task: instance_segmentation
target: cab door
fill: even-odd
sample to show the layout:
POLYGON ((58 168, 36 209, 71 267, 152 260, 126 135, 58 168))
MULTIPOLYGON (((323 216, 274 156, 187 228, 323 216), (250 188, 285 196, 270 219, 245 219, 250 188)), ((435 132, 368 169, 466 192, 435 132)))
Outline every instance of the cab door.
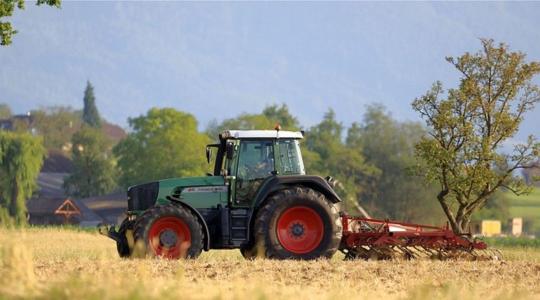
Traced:
POLYGON ((233 206, 240 207, 250 207, 262 182, 275 171, 274 142, 271 140, 241 140, 236 151, 237 160, 235 181, 232 192, 233 206))

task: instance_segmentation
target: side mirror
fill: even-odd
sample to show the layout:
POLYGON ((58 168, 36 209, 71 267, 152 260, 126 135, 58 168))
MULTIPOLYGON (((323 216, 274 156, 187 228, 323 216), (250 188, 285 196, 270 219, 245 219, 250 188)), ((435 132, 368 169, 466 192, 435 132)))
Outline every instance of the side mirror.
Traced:
POLYGON ((206 158, 208 163, 210 163, 210 161, 212 154, 212 149, 210 147, 206 147, 206 158))
POLYGON ((232 159, 234 156, 235 145, 231 142, 227 142, 226 147, 226 155, 227 159, 232 159))

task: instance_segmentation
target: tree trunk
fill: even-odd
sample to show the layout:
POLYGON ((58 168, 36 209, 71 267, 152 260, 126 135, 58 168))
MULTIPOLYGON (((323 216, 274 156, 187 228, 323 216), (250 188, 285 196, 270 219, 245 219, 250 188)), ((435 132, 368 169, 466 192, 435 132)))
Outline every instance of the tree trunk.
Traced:
POLYGON ((458 223, 460 230, 459 234, 464 234, 469 232, 469 228, 471 213, 464 213, 460 215, 456 220, 458 223))
POLYGON ((9 213, 12 218, 16 219, 18 215, 18 207, 17 203, 19 190, 16 178, 12 183, 12 188, 9 206, 9 213))
POLYGON ((437 198, 444 212, 445 213, 454 233, 459 234, 463 233, 462 229, 459 225, 450 208, 447 204, 445 198, 449 192, 448 190, 441 190, 437 196, 437 198))

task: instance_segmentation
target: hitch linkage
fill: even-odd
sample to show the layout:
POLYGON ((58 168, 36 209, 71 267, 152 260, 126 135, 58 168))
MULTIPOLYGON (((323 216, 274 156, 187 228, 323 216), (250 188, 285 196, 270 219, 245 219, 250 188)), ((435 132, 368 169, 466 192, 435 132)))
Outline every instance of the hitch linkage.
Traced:
POLYGON ((121 242, 121 238, 122 238, 121 234, 116 230, 116 226, 114 225, 109 225, 101 224, 99 225, 98 226, 98 232, 103 235, 108 237, 116 241, 117 242, 121 242))

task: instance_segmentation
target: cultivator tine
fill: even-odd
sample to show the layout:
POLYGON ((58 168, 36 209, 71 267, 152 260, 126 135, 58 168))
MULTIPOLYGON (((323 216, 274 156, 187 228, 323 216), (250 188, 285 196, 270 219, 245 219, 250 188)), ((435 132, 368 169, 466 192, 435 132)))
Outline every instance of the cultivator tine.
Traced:
POLYGON ((430 254, 432 253, 427 251, 422 247, 414 246, 413 248, 416 253, 418 258, 430 258, 432 254, 430 254))
POLYGON ((481 250, 473 250, 472 253, 474 256, 476 260, 502 260, 503 258, 501 251, 497 249, 483 249, 481 250))
POLYGON ((371 250, 365 248, 362 246, 351 249, 344 249, 347 251, 344 251, 345 256, 345 260, 351 260, 362 259, 367 260, 369 259, 371 255, 369 251, 371 250))
POLYGON ((407 260, 414 259, 418 259, 422 257, 422 253, 418 251, 415 247, 405 246, 399 246, 397 247, 401 253, 403 258, 407 260))
POLYGON ((492 249, 492 250, 496 256, 494 256, 498 259, 496 260, 503 260, 504 258, 502 251, 501 251, 498 249, 492 249))
POLYGON ((410 246, 412 247, 408 247, 411 252, 414 253, 414 258, 429 258, 431 254, 423 249, 418 247, 419 246, 410 246))
POLYGON ((442 260, 446 260, 450 258, 451 256, 451 254, 443 249, 437 249, 434 256, 432 256, 432 259, 442 260))
POLYGON ((396 247, 401 253, 403 258, 407 260, 416 258, 415 254, 406 247, 402 246, 398 246, 396 247))
POLYGON ((416 248, 420 254, 421 252, 423 257, 431 259, 437 258, 439 256, 437 252, 435 252, 431 249, 429 249, 423 246, 415 246, 415 250, 416 248))

